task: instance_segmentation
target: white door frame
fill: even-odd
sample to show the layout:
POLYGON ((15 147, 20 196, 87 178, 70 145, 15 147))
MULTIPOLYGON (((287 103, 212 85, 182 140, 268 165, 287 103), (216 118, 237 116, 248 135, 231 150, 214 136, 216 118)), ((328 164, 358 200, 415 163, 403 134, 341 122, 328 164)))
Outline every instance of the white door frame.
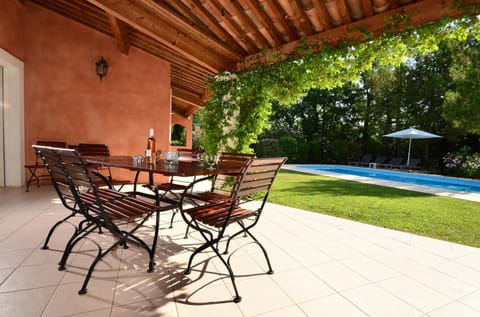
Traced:
POLYGON ((4 50, 0 48, 0 64, 2 65, 4 74, 4 129, 5 133, 4 137, 5 143, 5 179, 7 187, 19 187, 24 185, 25 181, 24 164, 25 159, 24 140, 24 63, 4 50))

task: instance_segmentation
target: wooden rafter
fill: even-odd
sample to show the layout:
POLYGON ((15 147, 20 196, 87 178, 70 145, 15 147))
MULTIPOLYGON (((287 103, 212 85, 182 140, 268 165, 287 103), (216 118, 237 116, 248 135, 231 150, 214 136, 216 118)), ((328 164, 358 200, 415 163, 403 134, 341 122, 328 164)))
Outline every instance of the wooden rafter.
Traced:
POLYGON ((199 32, 194 28, 183 21, 164 8, 158 5, 153 8, 147 7, 139 0, 124 1, 106 0, 86 0, 89 2, 101 8, 106 12, 117 17, 119 19, 152 37, 164 45, 180 53, 187 58, 189 58, 211 70, 217 72, 221 70, 231 68, 232 62, 241 57, 237 54, 228 50, 225 46, 218 43, 210 38, 199 32))
POLYGON ((122 54, 129 55, 130 43, 128 37, 127 29, 127 25, 121 21, 119 20, 114 16, 110 14, 107 14, 110 25, 112 29, 112 31, 117 42, 117 45, 122 54))
MULTIPOLYGON (((421 25, 427 23, 439 20, 446 15, 453 17, 460 16, 464 12, 451 8, 454 4, 455 0, 444 0, 440 3, 436 0, 425 0, 405 6, 355 22, 320 33, 306 38, 306 45, 317 45, 320 50, 322 43, 327 43, 331 45, 336 45, 341 42, 346 41, 360 41, 364 40, 363 32, 355 31, 364 28, 369 32, 379 35, 385 30, 385 18, 397 13, 407 13, 410 17, 411 26, 421 25), (437 10, 431 10, 434 5, 437 10)), ((238 64, 238 67, 250 67, 252 64, 260 62, 268 62, 271 56, 287 56, 293 54, 298 46, 301 45, 300 41, 294 41, 269 51, 252 55, 246 58, 243 64, 238 64)), ((406 27, 400 27, 397 32, 403 32, 406 27)), ((480 3, 477 0, 472 2, 480 3)))

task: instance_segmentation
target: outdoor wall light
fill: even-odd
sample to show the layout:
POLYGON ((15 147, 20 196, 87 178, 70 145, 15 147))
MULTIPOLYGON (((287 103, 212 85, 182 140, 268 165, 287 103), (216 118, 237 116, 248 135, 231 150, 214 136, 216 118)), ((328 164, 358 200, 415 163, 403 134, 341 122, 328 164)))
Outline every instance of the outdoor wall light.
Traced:
POLYGON ((108 69, 108 65, 106 61, 102 56, 96 63, 96 72, 100 79, 101 82, 102 80, 102 78, 107 75, 108 69))

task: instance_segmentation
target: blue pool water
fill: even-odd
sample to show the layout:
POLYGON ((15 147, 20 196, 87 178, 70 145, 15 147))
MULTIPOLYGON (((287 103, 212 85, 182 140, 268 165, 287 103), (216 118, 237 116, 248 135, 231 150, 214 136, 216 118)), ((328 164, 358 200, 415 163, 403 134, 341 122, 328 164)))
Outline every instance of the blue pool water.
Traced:
POLYGON ((434 175, 421 174, 417 173, 401 172, 379 169, 356 167, 337 165, 297 165, 296 168, 302 169, 331 172, 334 173, 354 175, 398 182, 440 188, 450 190, 461 191, 475 193, 480 193, 480 181, 434 175))

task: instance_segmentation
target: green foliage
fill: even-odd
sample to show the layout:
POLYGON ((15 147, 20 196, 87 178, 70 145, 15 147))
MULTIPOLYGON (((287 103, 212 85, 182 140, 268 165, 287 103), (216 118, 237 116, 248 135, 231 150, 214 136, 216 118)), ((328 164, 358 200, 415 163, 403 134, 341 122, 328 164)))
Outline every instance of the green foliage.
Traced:
POLYGON ((436 23, 426 24, 414 29, 410 27, 408 16, 393 16, 386 24, 386 31, 405 28, 405 32, 398 34, 387 32, 375 39, 368 33, 363 34, 367 41, 360 43, 343 43, 336 48, 322 44, 300 47, 298 51, 305 55, 299 56, 294 54, 279 62, 274 56, 269 63, 255 65, 236 74, 224 72, 209 80, 209 87, 211 91, 211 98, 200 112, 201 136, 201 146, 207 152, 217 152, 225 150, 248 152, 250 144, 255 143, 259 135, 269 127, 267 121, 272 109, 272 102, 277 101, 283 105, 297 103, 312 88, 328 90, 344 86, 347 82, 354 82, 360 79, 362 73, 371 69, 374 65, 387 66, 398 66, 408 57, 435 51, 444 39, 465 39, 465 34, 470 33, 478 36, 479 25, 474 17, 456 20, 453 24, 451 19, 446 18, 436 23))
POLYGON ((473 133, 480 133, 480 125, 477 123, 480 122, 480 42, 472 37, 463 45, 459 45, 456 41, 450 45, 454 59, 450 71, 450 75, 456 85, 446 92, 443 113, 445 119, 451 122, 454 127, 459 128, 466 132, 473 133))
POLYGON ((279 141, 278 139, 260 139, 256 145, 255 143, 255 152, 258 158, 259 157, 275 157, 282 156, 282 150, 280 146, 279 141))
POLYGON ((282 136, 279 141, 282 152, 282 156, 287 156, 288 158, 289 163, 293 163, 296 162, 297 148, 297 141, 294 137, 290 136, 282 136))

